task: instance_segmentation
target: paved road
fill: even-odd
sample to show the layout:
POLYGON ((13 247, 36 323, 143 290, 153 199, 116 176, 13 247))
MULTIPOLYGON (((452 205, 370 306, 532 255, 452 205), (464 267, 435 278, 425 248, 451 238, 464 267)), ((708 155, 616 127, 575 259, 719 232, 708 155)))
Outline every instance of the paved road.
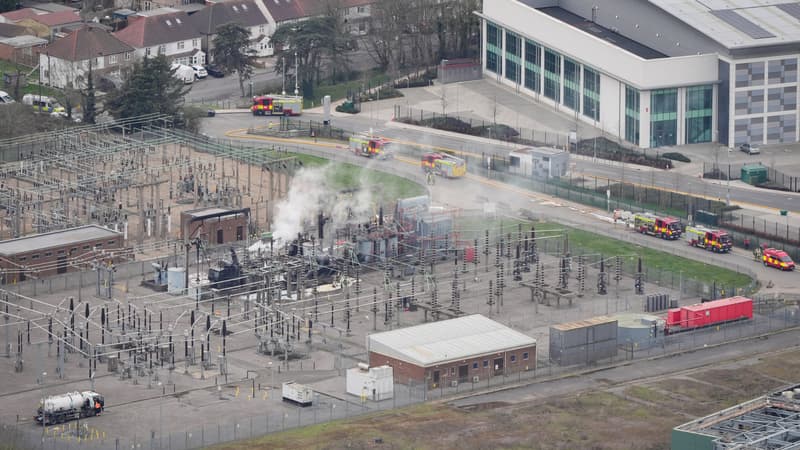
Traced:
MULTIPOLYGON (((607 215, 604 211, 569 202, 546 195, 469 174, 466 180, 442 180, 432 187, 433 200, 439 203, 467 209, 482 208, 481 199, 485 198, 502 201, 510 206, 510 211, 530 210, 547 218, 578 228, 591 230, 602 235, 657 249, 680 256, 688 256, 695 260, 710 264, 729 268, 739 272, 754 275, 764 283, 771 281, 775 284, 775 292, 800 292, 800 279, 795 272, 782 272, 764 267, 754 262, 751 253, 736 249, 729 254, 718 254, 695 249, 688 249, 683 241, 666 241, 636 233, 624 228, 616 227, 599 219, 598 215, 607 215)), ((363 164, 364 160, 334 145, 326 143, 313 143, 297 140, 278 140, 242 134, 233 136, 228 131, 233 128, 241 128, 264 123, 264 118, 255 118, 246 114, 220 116, 204 121, 203 132, 212 137, 242 137, 249 140, 287 145, 295 151, 303 151, 326 155, 333 155, 339 160, 347 160, 357 164, 363 164)), ((371 161, 376 169, 419 177, 419 168, 415 161, 401 158, 390 161, 371 161)))

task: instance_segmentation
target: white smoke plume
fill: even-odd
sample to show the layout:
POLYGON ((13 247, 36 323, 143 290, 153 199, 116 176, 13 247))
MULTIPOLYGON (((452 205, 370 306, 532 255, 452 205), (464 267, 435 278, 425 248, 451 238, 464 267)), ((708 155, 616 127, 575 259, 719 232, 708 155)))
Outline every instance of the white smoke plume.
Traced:
POLYGON ((333 166, 327 165, 322 167, 310 168, 304 168, 297 172, 292 179, 287 196, 276 205, 275 217, 272 224, 273 238, 279 241, 286 242, 296 238, 299 233, 316 226, 317 215, 322 212, 324 216, 332 221, 334 226, 341 225, 347 222, 348 214, 352 214, 351 221, 358 222, 364 222, 368 221, 373 211, 373 200, 370 186, 365 185, 363 173, 357 191, 352 194, 340 195, 340 190, 332 184, 332 176, 333 166))

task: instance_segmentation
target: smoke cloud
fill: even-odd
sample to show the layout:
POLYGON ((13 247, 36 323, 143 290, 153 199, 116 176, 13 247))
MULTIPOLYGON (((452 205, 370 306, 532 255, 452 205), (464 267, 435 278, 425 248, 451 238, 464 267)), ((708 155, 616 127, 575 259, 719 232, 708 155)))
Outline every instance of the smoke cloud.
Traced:
POLYGON ((272 224, 273 238, 285 242, 295 239, 299 233, 316 226, 317 215, 321 212, 336 226, 341 225, 349 221, 358 222, 367 222, 373 212, 373 197, 370 187, 366 185, 363 174, 356 192, 349 194, 340 194, 341 189, 332 184, 334 167, 330 164, 321 167, 303 168, 295 174, 290 184, 287 196, 276 205, 275 217, 272 224))

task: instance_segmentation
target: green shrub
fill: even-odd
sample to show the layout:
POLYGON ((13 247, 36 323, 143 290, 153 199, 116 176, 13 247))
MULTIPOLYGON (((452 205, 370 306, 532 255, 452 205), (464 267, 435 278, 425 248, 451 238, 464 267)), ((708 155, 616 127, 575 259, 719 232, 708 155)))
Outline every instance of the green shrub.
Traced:
POLYGON ((681 153, 677 152, 668 152, 661 155, 664 158, 687 163, 691 162, 690 158, 689 158, 681 153))

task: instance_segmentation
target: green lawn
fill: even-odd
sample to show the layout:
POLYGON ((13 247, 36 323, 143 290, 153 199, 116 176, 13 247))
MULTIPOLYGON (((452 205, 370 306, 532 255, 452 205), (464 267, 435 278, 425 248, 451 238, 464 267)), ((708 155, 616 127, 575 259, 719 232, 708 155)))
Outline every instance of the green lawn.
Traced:
POLYGON ((313 106, 320 106, 320 100, 326 95, 330 95, 332 102, 345 98, 349 92, 364 90, 370 87, 375 87, 386 82, 389 78, 387 74, 369 71, 366 82, 363 77, 356 80, 332 85, 324 85, 315 87, 313 100, 308 98, 304 99, 304 108, 311 108, 314 101, 313 106))
MULTIPOLYGON (((38 72, 38 68, 31 73, 31 68, 23 66, 19 66, 19 70, 22 75, 27 76, 28 84, 25 86, 20 85, 20 98, 15 98, 16 101, 21 101, 21 97, 25 94, 38 94, 57 97, 62 93, 59 90, 50 88, 46 86, 42 86, 40 92, 39 85, 34 83, 38 82, 39 73, 38 72)), ((0 74, 17 72, 17 66, 9 61, 0 60, 0 74)), ((13 89, 13 85, 9 86, 1 85, 0 89, 14 96, 13 89)), ((0 75, 0 81, 2 81, 2 77, 0 75)))

